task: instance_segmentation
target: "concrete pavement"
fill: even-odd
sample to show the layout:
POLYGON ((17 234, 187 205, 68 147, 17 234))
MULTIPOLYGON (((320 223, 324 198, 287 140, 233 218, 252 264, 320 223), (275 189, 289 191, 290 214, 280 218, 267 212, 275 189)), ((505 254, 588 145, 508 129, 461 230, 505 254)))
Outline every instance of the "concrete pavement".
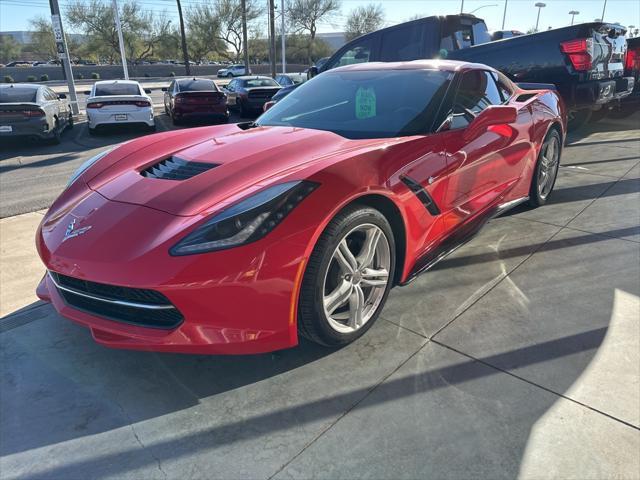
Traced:
POLYGON ((379 321, 362 339, 336 352, 305 343, 294 349, 267 355, 232 357, 173 355, 108 350, 93 343, 88 331, 59 317, 49 305, 35 303, 31 287, 43 273, 31 246, 38 212, 0 220, 2 305, 1 321, 0 478, 112 478, 411 478, 638 479, 640 462, 640 125, 633 121, 596 124, 593 131, 572 139, 564 154, 555 193, 550 204, 537 210, 523 208, 494 220, 476 238, 407 287, 393 289, 379 321))

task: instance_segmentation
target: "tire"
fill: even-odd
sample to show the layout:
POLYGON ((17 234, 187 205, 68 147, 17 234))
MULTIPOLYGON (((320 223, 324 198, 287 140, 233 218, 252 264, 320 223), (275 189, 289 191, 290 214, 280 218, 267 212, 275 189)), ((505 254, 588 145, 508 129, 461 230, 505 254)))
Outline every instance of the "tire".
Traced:
POLYGON ((574 131, 578 130, 588 123, 593 113, 592 109, 580 109, 582 110, 573 111, 569 113, 568 123, 567 127, 569 131, 574 131))
POLYGON ((182 120, 178 119, 175 115, 171 115, 171 119, 174 126, 177 126, 182 124, 182 120))
POLYGON ((562 150, 562 145, 560 135, 555 129, 551 129, 548 133, 540 150, 534 171, 529 194, 529 204, 533 207, 538 207, 547 203, 549 197, 553 190, 557 176, 562 150), (553 153, 550 152, 550 147, 553 148, 553 153))
POLYGON ((348 344, 360 337, 373 325, 383 308, 393 282, 395 267, 395 245, 393 233, 389 222, 378 210, 362 205, 353 205, 340 212, 328 225, 320 237, 309 259, 302 282, 298 305, 298 331, 301 336, 324 346, 335 347, 348 344), (341 268, 338 257, 348 258, 341 254, 345 245, 351 255, 350 259, 358 265, 357 270, 341 268), (374 239, 374 233, 377 238, 376 246, 369 264, 363 251, 364 239, 374 239), (379 282, 376 286, 367 285, 371 281, 379 282), (351 306, 362 305, 361 311, 351 306), (325 307, 325 301, 330 305, 328 311, 325 307), (386 280, 382 273, 385 269, 387 273, 386 280), (359 316, 353 313, 357 310, 361 312, 359 316))
POLYGON ((147 126, 146 130, 151 133, 156 132, 156 124, 154 123, 153 125, 147 126))
POLYGON ((61 139, 62 127, 59 121, 59 120, 56 119, 52 137, 51 136, 50 142, 55 145, 59 144, 61 143, 61 139))
POLYGON ((233 74, 231 73, 229 73, 225 76, 228 78, 233 78, 233 74))
POLYGON ((97 134, 96 128, 88 127, 88 131, 89 135, 94 136, 97 134))
POLYGON ((74 126, 74 121, 73 114, 71 113, 69 113, 68 123, 67 124, 67 128, 71 130, 74 126))
POLYGON ((165 102, 164 107, 164 113, 167 115, 169 115, 169 111, 165 102))

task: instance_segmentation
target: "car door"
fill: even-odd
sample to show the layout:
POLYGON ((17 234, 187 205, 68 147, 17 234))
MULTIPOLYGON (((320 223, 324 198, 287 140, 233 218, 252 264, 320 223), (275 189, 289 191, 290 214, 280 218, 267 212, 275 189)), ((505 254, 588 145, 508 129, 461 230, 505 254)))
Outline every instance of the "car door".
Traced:
POLYGON ((459 73, 452 102, 446 109, 441 119, 444 119, 440 127, 443 151, 447 159, 448 188, 444 200, 443 229, 448 230, 473 217, 489 211, 499 203, 517 183, 522 175, 528 159, 535 152, 529 135, 532 119, 529 108, 519 109, 516 123, 507 125, 493 125, 471 138, 465 136, 465 131, 476 116, 491 105, 512 104, 510 98, 505 99, 497 85, 495 73, 485 70, 471 69, 459 73))
POLYGON ((41 96, 39 103, 46 113, 47 119, 50 125, 55 125, 56 118, 61 118, 57 99, 57 95, 52 91, 46 87, 40 89, 39 95, 41 96))
POLYGON ((227 104, 231 106, 232 105, 236 105, 237 99, 236 86, 239 81, 235 79, 230 81, 230 82, 225 88, 227 92, 227 104))
POLYGON ((163 100, 164 105, 165 107, 165 111, 170 111, 171 106, 171 102, 172 92, 175 82, 176 81, 172 81, 169 86, 164 93, 163 100))

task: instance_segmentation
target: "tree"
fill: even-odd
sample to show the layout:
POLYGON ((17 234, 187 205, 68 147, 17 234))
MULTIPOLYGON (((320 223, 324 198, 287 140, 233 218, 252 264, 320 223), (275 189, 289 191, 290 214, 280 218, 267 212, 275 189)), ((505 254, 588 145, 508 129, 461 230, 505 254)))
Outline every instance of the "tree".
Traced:
POLYGON ((201 4, 190 8, 186 12, 187 34, 187 43, 190 56, 196 61, 201 61, 217 53, 226 49, 225 43, 220 38, 220 23, 216 15, 215 8, 207 4, 201 4))
POLYGON ((57 58, 57 52, 51 19, 48 19, 43 16, 38 16, 33 18, 29 21, 31 33, 31 41, 29 46, 33 53, 42 59, 52 59, 57 58))
POLYGON ((300 34, 308 32, 307 61, 311 64, 317 30, 319 22, 330 20, 340 10, 340 0, 289 0, 287 10, 290 26, 295 33, 300 34))
POLYGON ((21 53, 21 47, 11 36, 7 35, 0 35, 0 62, 7 63, 13 61, 18 60, 21 53))
MULTIPOLYGON (((176 34, 171 28, 171 21, 167 19, 165 12, 159 13, 142 9, 136 0, 129 0, 120 4, 120 20, 128 62, 138 63, 145 59, 153 57, 155 49, 165 42, 167 37, 176 34)), ((116 31, 114 14, 111 4, 106 4, 96 0, 90 0, 87 4, 80 0, 74 0, 66 8, 66 18, 71 26, 86 33, 90 37, 90 41, 96 52, 112 61, 118 57, 119 51, 118 35, 116 31)))
POLYGON ((347 42, 362 35, 378 30, 383 26, 384 20, 384 13, 380 4, 369 4, 365 6, 360 6, 352 10, 348 16, 345 27, 345 35, 347 42))

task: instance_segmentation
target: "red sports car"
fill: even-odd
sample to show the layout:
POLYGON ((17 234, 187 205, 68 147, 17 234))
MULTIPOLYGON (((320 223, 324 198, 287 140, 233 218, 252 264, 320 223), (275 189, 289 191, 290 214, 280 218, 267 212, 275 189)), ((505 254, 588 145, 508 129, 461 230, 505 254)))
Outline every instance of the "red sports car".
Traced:
POLYGON ((391 286, 406 284, 476 232, 490 217, 524 201, 536 207, 546 202, 554 186, 566 129, 565 107, 553 90, 522 90, 497 71, 482 65, 447 61, 417 61, 404 63, 369 63, 334 69, 305 83, 254 122, 166 132, 140 138, 98 155, 81 167, 45 216, 36 236, 39 253, 48 271, 38 289, 39 298, 51 302, 62 315, 90 328, 95 340, 110 347, 191 353, 240 354, 270 351, 295 346, 300 335, 330 347, 351 342, 370 329, 383 307, 391 286))

